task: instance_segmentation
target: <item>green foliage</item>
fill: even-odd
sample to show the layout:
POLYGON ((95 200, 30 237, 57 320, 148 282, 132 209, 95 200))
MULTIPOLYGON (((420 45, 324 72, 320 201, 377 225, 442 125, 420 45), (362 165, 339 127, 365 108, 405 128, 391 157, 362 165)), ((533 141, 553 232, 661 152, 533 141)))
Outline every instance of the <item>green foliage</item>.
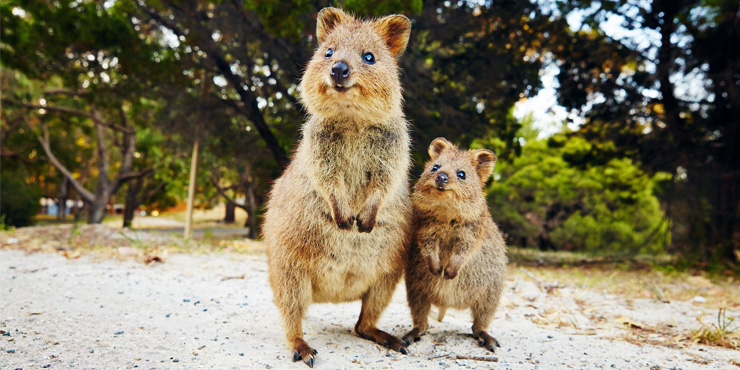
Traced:
POLYGON ((10 226, 14 226, 19 227, 32 225, 34 216, 38 211, 40 204, 41 192, 38 186, 27 184, 22 173, 12 173, 4 170, 0 176, 0 217, 2 217, 2 223, 5 227, 10 226))
POLYGON ((580 29, 555 40, 549 47, 558 66, 558 102, 571 112, 579 112, 585 121, 578 134, 595 143, 613 143, 612 157, 627 156, 635 159, 647 173, 665 172, 672 175, 672 181, 663 181, 658 194, 669 210, 672 221, 672 250, 688 258, 710 263, 738 262, 740 243, 740 195, 737 185, 740 181, 740 151, 737 144, 740 140, 740 98, 737 87, 740 83, 740 28, 737 0, 635 1, 627 0, 575 1, 555 0, 558 10, 553 18, 562 20, 570 15, 582 21, 580 29), (601 25, 616 18, 628 32, 615 32, 601 25))
POLYGON ((653 179, 642 171, 627 158, 611 159, 606 164, 584 165, 570 163, 567 158, 579 158, 592 151, 592 146, 585 139, 559 134, 549 140, 528 140, 523 148, 522 155, 509 163, 497 163, 496 175, 501 178, 490 187, 489 198, 494 218, 502 227, 511 243, 522 246, 605 254, 630 255, 638 253, 658 253, 664 251, 668 224, 656 198, 653 193, 653 179))

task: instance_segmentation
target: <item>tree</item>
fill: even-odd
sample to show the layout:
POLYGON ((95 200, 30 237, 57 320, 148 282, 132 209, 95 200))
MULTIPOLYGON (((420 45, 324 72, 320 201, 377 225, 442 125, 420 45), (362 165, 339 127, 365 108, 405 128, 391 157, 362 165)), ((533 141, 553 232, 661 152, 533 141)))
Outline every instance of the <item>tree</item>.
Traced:
POLYGON ((0 7, 2 18, 2 42, 5 47, 2 63, 45 85, 42 95, 21 95, 6 92, 2 103, 28 109, 27 117, 33 117, 32 127, 49 161, 58 169, 87 204, 89 222, 96 223, 102 220, 108 200, 126 182, 152 173, 152 169, 132 170, 135 151, 137 124, 146 126, 147 122, 129 123, 127 115, 132 106, 140 103, 140 97, 157 82, 165 82, 176 64, 173 58, 160 58, 160 45, 148 38, 139 36, 133 23, 115 7, 109 9, 98 3, 66 1, 56 3, 8 1, 0 7), (56 153, 49 132, 49 125, 60 121, 91 126, 96 145, 93 160, 96 164, 93 179, 95 190, 91 192, 56 153), (110 161, 112 155, 121 156, 114 162, 110 161), (61 118, 63 114, 76 118, 61 118), (118 149, 115 153, 110 152, 112 147, 118 149))
POLYGON ((88 206, 88 223, 100 223, 105 215, 106 208, 109 198, 118 191, 121 185, 133 179, 144 176, 150 173, 151 169, 139 171, 131 171, 136 139, 135 129, 129 126, 123 107, 120 108, 120 123, 113 123, 104 119, 102 112, 93 107, 89 111, 51 104, 39 105, 19 102, 12 100, 4 99, 3 102, 7 104, 14 104, 21 107, 43 111, 47 111, 51 114, 59 113, 73 115, 86 118, 93 123, 97 141, 96 142, 95 160, 98 164, 97 173, 97 185, 94 192, 89 191, 57 157, 51 147, 48 124, 41 119, 41 133, 36 136, 50 162, 72 185, 88 206), (111 172, 110 155, 106 133, 106 129, 119 132, 121 136, 120 140, 122 156, 122 162, 114 178, 110 178, 111 172))
POLYGON ((581 112, 587 120, 578 134, 594 142, 610 142, 614 144, 613 154, 633 156, 648 172, 664 171, 673 175, 673 181, 663 194, 663 201, 669 216, 673 219, 674 249, 689 258, 718 261, 737 261, 736 253, 740 248, 740 151, 737 144, 740 140, 740 98, 738 94, 740 83, 740 16, 737 0, 697 0, 637 2, 626 0, 607 1, 557 2, 563 17, 576 11, 583 16, 581 31, 574 31, 570 40, 563 39, 553 50, 560 67, 558 97, 561 105, 581 112), (609 35, 601 25, 612 18, 619 20, 624 32, 609 35))
POLYGON ((435 137, 443 136, 467 146, 474 141, 483 138, 487 139, 486 147, 494 150, 501 159, 511 159, 519 153, 520 148, 516 132, 521 126, 511 115, 514 104, 522 98, 535 95, 541 85, 539 72, 546 57, 542 51, 562 26, 562 22, 551 22, 534 3, 522 1, 494 1, 481 6, 475 3, 434 1, 425 3, 421 14, 414 16, 412 35, 406 55, 402 58, 405 110, 413 128, 416 163, 423 163, 426 154, 424 149, 435 137))

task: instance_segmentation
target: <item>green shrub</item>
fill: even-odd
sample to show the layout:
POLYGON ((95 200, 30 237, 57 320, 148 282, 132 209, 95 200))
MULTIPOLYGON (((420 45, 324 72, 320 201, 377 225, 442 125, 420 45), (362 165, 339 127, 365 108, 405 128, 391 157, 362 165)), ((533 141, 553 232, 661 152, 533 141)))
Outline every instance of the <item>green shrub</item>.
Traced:
POLYGON ((38 212, 40 205, 41 191, 37 186, 26 184, 22 177, 15 174, 7 173, 3 173, 0 177, 0 214, 6 226, 14 226, 18 227, 31 225, 33 222, 33 218, 38 212))
POLYGON ((618 158, 594 164, 579 160, 595 150, 583 138, 558 135, 552 140, 529 140, 523 148, 522 154, 510 163, 497 163, 496 176, 500 179, 491 185, 488 195, 493 217, 507 235, 510 243, 521 246, 545 249, 580 251, 592 253, 630 255, 641 253, 658 253, 663 251, 668 239, 669 224, 653 191, 655 181, 643 172, 629 158, 618 158))

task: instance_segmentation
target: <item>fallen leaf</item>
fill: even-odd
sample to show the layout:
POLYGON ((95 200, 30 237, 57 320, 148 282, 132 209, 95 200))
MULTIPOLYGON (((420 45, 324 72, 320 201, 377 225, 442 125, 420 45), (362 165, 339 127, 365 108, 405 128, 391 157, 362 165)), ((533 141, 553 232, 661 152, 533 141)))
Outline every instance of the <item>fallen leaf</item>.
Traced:
POLYGON ((66 251, 66 250, 62 252, 62 255, 68 259, 76 259, 80 258, 82 254, 81 253, 80 251, 66 251))
POLYGON ((154 255, 149 255, 151 256, 147 256, 144 261, 145 264, 149 264, 153 262, 164 263, 164 261, 161 257, 154 255))
POLYGON ((225 276, 220 280, 223 281, 235 279, 244 279, 245 277, 245 275, 243 273, 242 275, 236 276, 225 276))

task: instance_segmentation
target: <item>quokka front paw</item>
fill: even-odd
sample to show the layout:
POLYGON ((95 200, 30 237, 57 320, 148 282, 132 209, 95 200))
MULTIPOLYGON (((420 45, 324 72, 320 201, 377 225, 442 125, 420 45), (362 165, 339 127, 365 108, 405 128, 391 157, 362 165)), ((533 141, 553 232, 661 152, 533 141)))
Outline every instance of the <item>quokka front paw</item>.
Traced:
POLYGON ((378 205, 369 205, 371 206, 366 205, 359 213, 357 217, 357 221, 358 231, 361 232, 367 233, 371 232, 376 224, 376 220, 378 209, 378 205))
POLYGON ((340 229, 345 230, 350 230, 355 222, 355 216, 349 211, 345 201, 340 200, 337 196, 331 195, 330 197, 332 212, 332 217, 334 221, 340 229))
POLYGON ((462 257, 458 255, 454 255, 451 260, 449 265, 445 268, 444 273, 446 279, 453 279, 457 276, 462 265, 464 261, 462 257))
POLYGON ((340 229, 345 230, 351 230, 353 225, 355 221, 355 215, 351 215, 347 217, 335 217, 335 222, 340 229))
POLYGON ((436 276, 440 276, 442 272, 441 262, 440 261, 438 256, 434 255, 427 255, 426 258, 427 263, 430 273, 436 276))

